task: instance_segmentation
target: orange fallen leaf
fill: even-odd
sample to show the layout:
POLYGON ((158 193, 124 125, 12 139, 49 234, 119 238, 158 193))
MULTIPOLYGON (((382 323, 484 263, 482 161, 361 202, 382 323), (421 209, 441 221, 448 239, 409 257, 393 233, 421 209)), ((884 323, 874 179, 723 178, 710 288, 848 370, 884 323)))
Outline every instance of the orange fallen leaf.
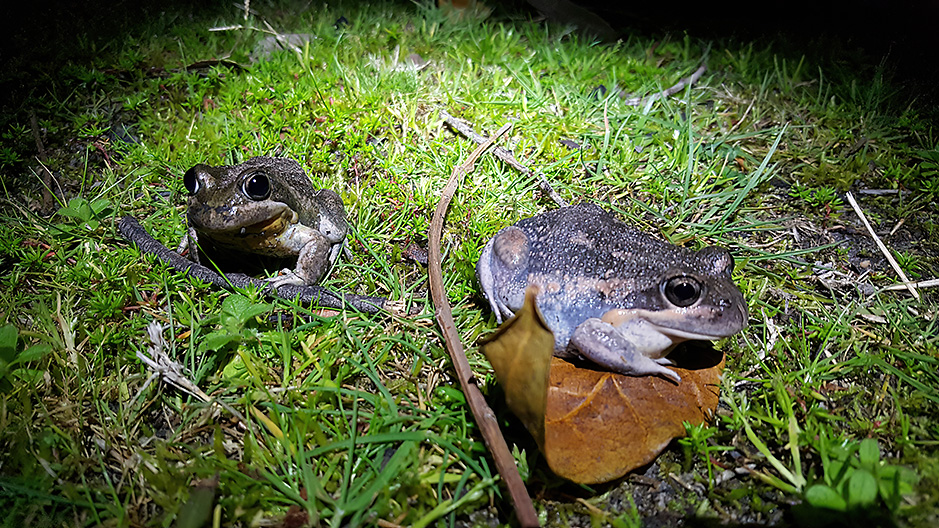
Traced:
MULTIPOLYGON (((589 484, 609 481, 620 477, 632 470, 650 462, 667 446, 671 439, 685 435, 684 421, 697 425, 711 419, 718 402, 720 378, 724 363, 723 354, 717 353, 706 359, 710 365, 695 369, 675 368, 682 380, 680 385, 656 376, 633 377, 576 366, 560 358, 552 358, 545 419, 545 439, 542 449, 549 466, 555 474, 576 482, 589 484)), ((683 350, 679 350, 668 356, 680 364, 683 350)))
POLYGON ((699 424, 710 419, 718 402, 720 378, 724 363, 723 354, 705 346, 686 346, 669 354, 683 382, 677 384, 656 376, 632 377, 594 369, 553 357, 554 338, 535 306, 533 287, 526 291, 525 305, 491 337, 484 342, 482 348, 504 389, 507 405, 519 418, 536 440, 553 472, 574 482, 590 484, 613 480, 653 460, 673 438, 684 435, 683 421, 699 424))

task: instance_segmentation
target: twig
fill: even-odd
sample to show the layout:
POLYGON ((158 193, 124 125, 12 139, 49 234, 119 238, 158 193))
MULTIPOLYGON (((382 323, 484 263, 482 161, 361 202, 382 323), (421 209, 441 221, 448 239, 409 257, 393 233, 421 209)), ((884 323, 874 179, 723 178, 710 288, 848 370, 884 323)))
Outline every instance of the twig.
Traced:
POLYGON ((892 255, 889 250, 877 235, 855 200, 851 192, 847 192, 846 195, 847 200, 863 223, 879 248, 906 287, 917 301, 921 299, 914 285, 909 280, 892 255))
POLYGON ((138 350, 136 354, 137 358, 146 365, 153 374, 138 392, 138 394, 142 393, 154 376, 161 376, 165 382, 190 395, 206 403, 210 402, 211 398, 200 388, 183 374, 183 366, 179 363, 174 361, 165 351, 165 342, 162 336, 163 327, 159 323, 151 322, 146 329, 150 343, 148 350, 149 354, 138 350))
POLYGON ((201 401, 226 410, 242 424, 246 424, 253 429, 250 424, 241 413, 230 405, 220 400, 214 400, 193 382, 184 375, 182 365, 171 358, 165 351, 166 345, 162 335, 163 327, 158 323, 151 321, 146 329, 150 343, 148 347, 149 354, 137 350, 136 355, 140 361, 146 365, 151 372, 151 376, 138 391, 136 400, 156 377, 161 377, 163 381, 181 391, 191 395, 201 401))
POLYGON ((701 77, 706 70, 706 65, 702 64, 696 71, 689 76, 681 80, 674 85, 658 93, 643 97, 636 97, 625 100, 622 104, 629 106, 642 106, 656 99, 667 97, 683 89, 686 85, 693 84, 701 77))
POLYGON ((441 235, 446 212, 460 180, 474 169, 475 162, 492 143, 511 128, 511 123, 507 123, 493 136, 478 146, 463 164, 454 167, 449 180, 444 188, 430 224, 428 277, 432 297, 435 308, 435 317, 443 335, 445 343, 464 394, 498 470, 509 492, 520 525, 525 528, 538 526, 538 519, 529 495, 522 481, 494 414, 475 382, 475 378, 467 359, 453 319, 443 283, 441 264, 441 235))
POLYGON ((881 291, 892 291, 897 290, 908 289, 911 285, 916 288, 920 288, 939 287, 939 279, 931 279, 912 283, 906 283, 896 284, 884 287, 881 291))
MULTIPOLYGON (((545 193, 560 207, 565 207, 569 205, 553 188, 541 172, 535 173, 517 161, 512 152, 500 146, 495 146, 492 152, 496 157, 522 173, 528 176, 536 178, 541 189, 545 193)), ((449 126, 461 134, 479 144, 486 142, 486 138, 476 133, 470 125, 465 124, 454 117, 444 110, 440 109, 440 115, 449 126)))
POLYGON ((166 247, 150 236, 133 216, 125 216, 120 220, 118 228, 122 237, 136 244, 141 252, 147 253, 155 256, 165 263, 186 274, 225 289, 256 287, 269 296, 275 296, 287 300, 296 300, 300 302, 314 304, 321 307, 340 309, 349 306, 366 313, 377 313, 383 310, 398 314, 403 308, 399 304, 380 297, 336 293, 317 285, 300 286, 289 284, 275 288, 270 283, 239 273, 220 274, 214 270, 193 262, 166 247))
POLYGON ((862 189, 857 191, 858 194, 879 196, 895 194, 904 195, 910 194, 912 191, 897 189, 862 189))
POLYGON ((743 122, 746 118, 749 113, 752 109, 755 103, 756 99, 752 99, 744 113, 737 121, 727 133, 728 135, 734 132, 743 122))

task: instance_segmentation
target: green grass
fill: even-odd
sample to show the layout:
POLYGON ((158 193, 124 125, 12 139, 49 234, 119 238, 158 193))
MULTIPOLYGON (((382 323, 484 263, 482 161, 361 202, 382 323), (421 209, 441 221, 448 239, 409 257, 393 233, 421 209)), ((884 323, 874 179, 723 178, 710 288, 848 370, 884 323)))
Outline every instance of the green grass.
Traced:
MULTIPOLYGON (((236 8, 189 14, 184 7, 148 21, 148 29, 101 41, 89 35, 35 82, 29 96, 2 120, 0 258, 0 497, 11 525, 167 525, 196 513, 219 516, 223 525, 292 517, 326 525, 510 522, 511 509, 454 378, 426 294, 426 268, 402 256, 410 244, 425 246, 429 220, 449 171, 476 147, 441 124, 439 108, 466 120, 484 134, 513 121, 506 145, 570 201, 595 200, 647 231, 688 246, 725 245, 738 257, 735 278, 750 303, 750 328, 718 345, 728 358, 718 419, 668 449, 646 475, 670 484, 661 492, 629 479, 593 489, 566 485, 551 475, 532 443, 508 415, 503 420, 539 512, 550 525, 597 523, 636 527, 645 516, 765 523, 787 520, 876 518, 882 525, 929 525, 939 506, 936 294, 879 291, 897 280, 842 197, 848 189, 898 189, 894 195, 859 195, 862 207, 912 278, 937 277, 939 148, 930 111, 899 94, 888 64, 862 68, 791 51, 785 44, 698 40, 689 36, 639 34, 612 46, 506 11, 482 21, 454 23, 426 3, 260 7, 246 22, 236 8), (218 291, 156 264, 116 236, 116 218, 134 213, 159 240, 174 248, 184 231, 184 171, 196 163, 234 163, 262 153, 296 158, 317 185, 339 191, 349 212, 351 258, 342 258, 324 282, 332 289, 408 300, 422 310, 415 318, 326 312, 284 301, 218 291), (160 322, 167 353, 213 401, 208 403, 156 380, 136 355, 152 346, 145 329, 160 322), (266 35, 265 22, 278 31, 315 34, 307 46, 252 63, 249 52, 266 35), (626 107, 617 93, 652 94, 690 74, 704 60, 710 69, 694 87, 648 106, 626 107), (57 202, 44 211, 31 116, 35 115, 57 202), (225 57, 245 68, 217 65, 187 69, 188 64, 225 57), (432 62, 419 72, 406 66, 412 52, 432 62), (254 29, 209 30, 241 23, 254 29)), ((474 265, 486 240, 505 225, 552 207, 534 182, 487 155, 455 195, 443 234, 444 278, 458 327, 468 345, 495 326, 474 279, 474 265)), ((473 350, 469 361, 488 392, 495 393, 489 365, 473 350)))

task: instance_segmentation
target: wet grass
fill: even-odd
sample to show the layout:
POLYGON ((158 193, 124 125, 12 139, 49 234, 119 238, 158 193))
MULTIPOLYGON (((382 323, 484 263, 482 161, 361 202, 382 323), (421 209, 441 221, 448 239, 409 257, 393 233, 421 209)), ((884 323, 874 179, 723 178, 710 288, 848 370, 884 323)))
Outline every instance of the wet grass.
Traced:
MULTIPOLYGON (((224 525, 259 520, 336 525, 510 522, 511 513, 464 401, 454 382, 426 294, 426 268, 406 255, 410 246, 425 247, 430 216, 449 171, 475 147, 441 124, 442 108, 486 133, 514 121, 507 145, 525 165, 541 170, 565 199, 597 201, 649 232, 692 247, 721 243, 738 258, 734 276, 750 304, 750 328, 718 345, 728 356, 721 406, 713 426, 693 429, 639 476, 591 489, 558 482, 514 420, 504 416, 524 476, 546 523, 635 526, 643 519, 775 524, 816 521, 925 525, 935 519, 939 497, 936 293, 882 290, 898 281, 843 198, 850 189, 912 280, 936 278, 939 239, 934 212, 939 191, 937 140, 929 110, 900 95, 887 64, 862 67, 795 54, 780 44, 698 40, 689 36, 639 34, 611 46, 509 11, 457 24, 427 4, 379 4, 319 7, 263 6, 246 19, 235 7, 215 13, 169 10, 148 20, 149 29, 105 40, 82 37, 3 117, 0 330, 0 497, 16 524, 163 525, 194 515, 216 515, 224 525), (165 269, 116 236, 116 218, 132 213, 169 248, 184 234, 184 171, 196 163, 234 163, 262 153, 293 157, 307 169, 315 185, 339 191, 349 213, 351 258, 342 258, 324 282, 335 290, 405 299, 422 309, 411 318, 329 311, 261 298, 256 292, 224 293, 165 269), (212 400, 208 403, 155 379, 137 356, 153 349, 145 328, 159 322, 164 350, 212 400), (623 105, 623 96, 654 93, 690 74, 704 61, 710 69, 699 82, 672 97, 636 107, 623 105), (307 44, 252 60, 252 50, 272 32, 315 34, 307 44), (51 172, 50 204, 44 204, 42 166, 51 172)), ((472 275, 481 247, 499 228, 553 206, 534 182, 487 156, 457 193, 444 230, 444 277, 458 327, 468 345, 495 326, 472 275)), ((487 391, 496 392, 487 362, 474 351, 469 359, 487 391)))

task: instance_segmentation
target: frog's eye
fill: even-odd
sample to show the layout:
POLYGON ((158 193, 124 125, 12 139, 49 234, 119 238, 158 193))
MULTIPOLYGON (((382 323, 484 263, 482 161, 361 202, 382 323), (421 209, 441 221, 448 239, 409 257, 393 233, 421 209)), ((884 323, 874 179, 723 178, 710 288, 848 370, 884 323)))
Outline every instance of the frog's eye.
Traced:
POLYGON ((669 279, 665 284, 664 289, 664 293, 669 302, 679 307, 685 307, 690 306, 697 302, 701 295, 701 285, 695 278, 688 276, 679 276, 669 279))
POLYGON ((187 171, 184 175, 184 185, 190 195, 195 195, 200 189, 200 180, 195 166, 187 171))
POLYGON ((243 182, 243 191, 246 196, 253 200, 258 201, 267 199, 271 193, 271 183, 269 178, 264 172, 256 172, 247 177, 243 182))

